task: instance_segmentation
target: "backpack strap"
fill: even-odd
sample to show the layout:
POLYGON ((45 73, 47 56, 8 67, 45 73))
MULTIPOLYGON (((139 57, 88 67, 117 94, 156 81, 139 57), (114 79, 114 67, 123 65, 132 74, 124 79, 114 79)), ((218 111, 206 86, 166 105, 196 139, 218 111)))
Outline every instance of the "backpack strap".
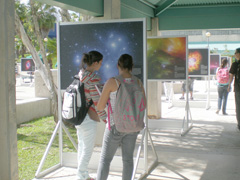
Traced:
MULTIPOLYGON (((110 114, 114 113, 112 111, 112 107, 110 101, 110 99, 108 99, 108 114, 107 112, 108 116, 108 129, 111 130, 110 119, 110 114)), ((119 89, 119 83, 117 79, 118 78, 114 78, 118 87, 119 89)))
POLYGON ((124 78, 120 75, 117 76, 113 77, 121 82, 124 82, 124 78))

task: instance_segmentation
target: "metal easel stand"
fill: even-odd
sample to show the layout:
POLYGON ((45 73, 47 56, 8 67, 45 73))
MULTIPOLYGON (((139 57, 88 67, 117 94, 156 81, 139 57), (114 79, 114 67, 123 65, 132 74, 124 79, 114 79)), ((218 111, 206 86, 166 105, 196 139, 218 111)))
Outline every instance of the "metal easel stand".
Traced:
POLYGON ((71 136, 69 132, 66 127, 62 121, 62 119, 60 119, 57 124, 52 135, 47 147, 42 158, 38 168, 35 174, 35 177, 38 178, 42 177, 47 174, 63 166, 62 156, 63 152, 63 141, 62 130, 63 128, 65 132, 74 146, 77 151, 77 145, 73 138, 71 136), (41 172, 42 168, 48 154, 54 140, 58 132, 59 134, 59 149, 60 163, 55 165, 55 166, 50 167, 50 168, 45 170, 41 172))
POLYGON ((210 103, 210 75, 208 75, 208 86, 207 97, 206 110, 209 110, 211 108, 210 103))
POLYGON ((181 132, 181 136, 185 136, 192 128, 193 127, 193 123, 190 109, 189 105, 189 101, 187 97, 187 99, 185 109, 185 115, 183 121, 181 132), (190 118, 189 120, 189 116, 190 114, 190 118), (186 122, 186 126, 185 128, 185 124, 186 122))
POLYGON ((141 177, 137 178, 140 180, 147 177, 152 171, 153 170, 157 167, 159 163, 158 162, 158 156, 154 147, 153 141, 152 140, 151 135, 147 126, 146 126, 143 131, 142 135, 141 144, 139 145, 137 154, 136 158, 133 172, 131 180, 134 180, 135 178, 136 172, 138 165, 139 160, 141 151, 143 144, 143 140, 145 140, 144 147, 145 147, 144 156, 145 172, 139 176, 141 177), (148 165, 147 159, 148 157, 147 148, 148 144, 148 137, 149 137, 152 149, 156 158, 151 164, 148 168, 148 165))
POLYGON ((189 81, 190 80, 186 79, 186 99, 185 114, 183 121, 181 132, 181 136, 184 136, 185 135, 192 129, 193 125, 192 117, 191 115, 189 103, 189 81), (189 120, 189 116, 190 114, 190 118, 189 120), (186 127, 185 125, 186 122, 186 127))

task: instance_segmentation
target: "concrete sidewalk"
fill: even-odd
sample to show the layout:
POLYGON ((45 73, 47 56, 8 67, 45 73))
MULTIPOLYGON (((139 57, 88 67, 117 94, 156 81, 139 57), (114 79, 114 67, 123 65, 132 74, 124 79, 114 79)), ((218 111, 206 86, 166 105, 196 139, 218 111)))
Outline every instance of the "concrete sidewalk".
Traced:
MULTIPOLYGON (((161 121, 170 121, 175 122, 172 124, 182 124, 185 113, 185 107, 176 107, 168 108, 168 103, 163 100, 162 103, 162 112, 163 118, 156 120, 149 120, 149 127, 156 151, 157 151, 159 164, 150 174, 146 179, 153 180, 153 179, 160 180, 232 180, 240 180, 240 174, 239 168, 240 164, 240 132, 236 131, 235 105, 233 95, 233 91, 229 95, 227 110, 228 115, 216 114, 217 101, 211 101, 211 107, 208 111, 204 108, 190 108, 193 122, 193 127, 186 136, 181 136, 180 128, 171 126, 161 126, 161 121)), ((41 179, 62 180, 75 180, 76 168, 63 167, 41 179)), ((108 180, 121 180, 121 172, 111 171, 108 180)), ((96 170, 90 170, 90 174, 92 177, 96 177, 96 170)), ((149 145, 149 158, 153 159, 153 154, 149 145)), ((138 171, 137 177, 142 172, 138 171)), ((179 94, 174 98, 178 99, 179 94)), ((136 147, 137 150, 138 145, 136 147)))

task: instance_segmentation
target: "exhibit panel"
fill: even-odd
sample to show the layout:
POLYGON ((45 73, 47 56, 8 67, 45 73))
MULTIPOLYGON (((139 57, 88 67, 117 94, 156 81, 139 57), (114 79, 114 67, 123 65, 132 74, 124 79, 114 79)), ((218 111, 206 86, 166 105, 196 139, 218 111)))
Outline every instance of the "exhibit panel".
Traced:
POLYGON ((230 68, 232 64, 232 58, 228 56, 228 67, 230 68))
POLYGON ((34 59, 28 58, 21 58, 21 71, 28 72, 34 72, 35 70, 35 64, 33 60, 34 59))
POLYGON ((221 55, 219 54, 210 54, 210 75, 216 75, 216 71, 219 66, 220 68, 221 61, 220 63, 221 55))
POLYGON ((209 68, 209 49, 207 48, 192 48, 188 50, 188 66, 189 76, 191 77, 195 76, 199 77, 204 76, 208 76, 209 68))
POLYGON ((59 68, 60 72, 60 86, 62 90, 66 88, 72 81, 74 76, 79 72, 79 68, 81 61, 82 55, 92 50, 96 50, 103 54, 103 62, 101 67, 97 74, 99 74, 101 78, 103 83, 110 78, 118 75, 117 63, 118 59, 121 55, 126 53, 131 55, 134 61, 134 65, 133 74, 140 78, 144 83, 144 73, 145 49, 146 27, 145 19, 131 19, 127 20, 115 20, 91 22, 75 23, 61 23, 58 28, 59 28, 59 60, 58 64, 60 64, 59 68))
POLYGON ((148 76, 148 80, 185 80, 186 78, 186 71, 187 49, 188 46, 187 41, 187 37, 149 37, 147 40, 147 58, 148 76))
MULTIPOLYGON (((103 54, 103 60, 102 65, 98 72, 96 72, 102 79, 102 83, 104 83, 110 78, 118 75, 117 63, 119 58, 122 54, 129 54, 133 57, 134 65, 133 74, 142 80, 146 91, 146 23, 146 19, 129 19, 127 20, 113 20, 92 22, 64 23, 59 23, 57 31, 58 38, 57 42, 58 52, 58 101, 59 121, 53 133, 52 138, 59 131, 59 142, 61 166, 67 165, 68 166, 73 166, 78 163, 76 157, 72 163, 69 157, 75 153, 69 153, 63 152, 62 132, 64 130, 77 150, 77 144, 73 139, 65 126, 62 122, 61 110, 62 108, 62 97, 61 95, 73 80, 74 76, 79 72, 83 53, 87 53, 93 50, 98 51, 103 54)), ((44 160, 40 164, 39 168, 36 174, 38 175, 44 162, 44 160)), ((146 127, 147 129, 148 123, 147 118, 145 118, 146 127)), ((51 138, 49 145, 48 150, 50 147, 52 142, 51 138)), ((97 134, 102 138, 103 134, 97 134)), ((44 159, 46 158, 46 151, 43 158, 44 159)), ((143 133, 148 132, 144 130, 143 133)), ((115 163, 111 166, 114 167, 115 163)), ((103 126, 104 130, 105 126, 103 126)))

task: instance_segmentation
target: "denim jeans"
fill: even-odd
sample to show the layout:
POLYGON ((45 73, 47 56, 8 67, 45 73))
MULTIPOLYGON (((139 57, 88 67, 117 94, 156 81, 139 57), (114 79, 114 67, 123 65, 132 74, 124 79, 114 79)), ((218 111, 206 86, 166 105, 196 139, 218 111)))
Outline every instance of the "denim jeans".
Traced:
POLYGON ((240 92, 236 92, 235 90, 235 100, 236 112, 236 116, 238 124, 238 128, 240 129, 240 92))
POLYGON ((224 85, 226 86, 218 86, 218 110, 221 110, 222 102, 223 102, 222 112, 225 113, 226 113, 226 108, 227 102, 228 92, 227 87, 228 89, 228 85, 224 85))
POLYGON ((107 176, 108 178, 110 164, 116 152, 118 147, 121 145, 122 153, 123 169, 122 178, 124 180, 131 180, 133 169, 133 156, 137 137, 139 133, 140 132, 131 133, 125 134, 127 133, 121 133, 116 130, 115 126, 112 126, 110 131, 107 127, 105 130, 102 149, 101 156, 98 168, 97 175, 97 180, 107 180, 107 176))
POLYGON ((93 151, 96 135, 97 126, 97 122, 93 120, 92 121, 88 115, 87 115, 81 125, 75 126, 77 130, 78 144, 78 163, 77 174, 77 178, 81 180, 85 180, 85 179, 89 178, 88 170, 87 170, 90 159, 93 151))

